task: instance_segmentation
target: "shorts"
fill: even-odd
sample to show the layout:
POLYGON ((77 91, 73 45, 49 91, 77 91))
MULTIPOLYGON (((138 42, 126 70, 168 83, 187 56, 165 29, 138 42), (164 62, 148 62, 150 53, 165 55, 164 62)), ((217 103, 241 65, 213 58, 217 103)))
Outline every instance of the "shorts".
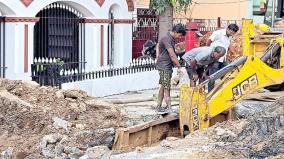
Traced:
POLYGON ((170 90, 171 86, 172 71, 169 71, 159 70, 159 74, 160 78, 159 80, 159 84, 161 84, 165 89, 170 90))
MULTIPOLYGON (((201 78, 204 72, 204 67, 198 67, 196 71, 199 78, 201 78)), ((186 69, 187 72, 190 80, 191 79, 193 78, 193 70, 189 67, 191 66, 187 66, 186 69)))

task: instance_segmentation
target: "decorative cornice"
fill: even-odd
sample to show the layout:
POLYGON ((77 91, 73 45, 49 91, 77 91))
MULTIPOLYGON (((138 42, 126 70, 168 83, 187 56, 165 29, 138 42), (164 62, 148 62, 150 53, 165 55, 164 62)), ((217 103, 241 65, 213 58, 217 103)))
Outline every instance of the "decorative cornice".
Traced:
POLYGON ((21 0, 22 3, 27 7, 34 1, 32 0, 21 0))
MULTIPOLYGON (((134 5, 133 0, 126 0, 127 5, 128 7, 128 11, 134 11, 134 5)), ((32 0, 19 0, 27 7, 34 1, 32 0)), ((104 4, 105 0, 95 0, 98 4, 100 7, 104 4)))
POLYGON ((111 23, 112 21, 112 19, 85 19, 84 22, 87 23, 111 23))
MULTIPOLYGON (((128 7, 128 11, 134 11, 134 5, 133 0, 126 0, 127 5, 128 7)), ((100 7, 104 4, 105 0, 95 0, 98 4, 100 7)))
POLYGON ((3 21, 8 22, 38 22, 40 18, 36 17, 5 17, 3 20, 3 21))
MULTIPOLYGON (((113 20, 111 19, 85 19, 84 22, 87 23, 111 23, 113 20)), ((135 22, 135 20, 131 19, 114 19, 114 22, 116 24, 118 23, 123 24, 131 24, 135 22)))
POLYGON ((105 0, 95 0, 98 4, 100 7, 104 4, 105 0))
MULTIPOLYGON (((85 19, 84 18, 83 23, 109 23, 114 22, 116 24, 131 24, 135 22, 135 20, 131 19, 113 19, 115 20, 111 19, 85 19)), ((3 21, 8 22, 37 22, 41 19, 38 17, 2 17, 4 18, 0 18, 0 21, 3 22, 3 21)))
POLYGON ((123 24, 131 24, 135 22, 135 20, 131 19, 114 19, 114 23, 118 24, 116 23, 123 24))

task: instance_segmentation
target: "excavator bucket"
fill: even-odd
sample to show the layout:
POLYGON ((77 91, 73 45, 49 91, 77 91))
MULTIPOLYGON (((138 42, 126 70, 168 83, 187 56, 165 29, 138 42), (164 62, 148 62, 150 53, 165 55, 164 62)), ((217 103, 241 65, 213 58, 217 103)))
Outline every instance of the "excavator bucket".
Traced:
POLYGON ((209 127, 208 110, 206 98, 206 94, 204 90, 204 87, 190 87, 186 84, 181 85, 180 94, 180 101, 179 110, 180 124, 181 134, 182 136, 186 136, 187 134, 191 133, 196 130, 209 127))

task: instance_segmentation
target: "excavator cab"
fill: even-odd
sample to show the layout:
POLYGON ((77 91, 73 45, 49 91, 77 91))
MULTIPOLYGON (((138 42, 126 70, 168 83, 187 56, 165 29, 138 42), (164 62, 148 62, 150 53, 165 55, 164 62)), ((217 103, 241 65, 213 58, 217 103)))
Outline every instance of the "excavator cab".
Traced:
POLYGON ((278 30, 280 29, 282 31, 284 27, 284 1, 282 0, 266 0, 265 6, 264 19, 264 24, 270 25, 272 30, 278 30))

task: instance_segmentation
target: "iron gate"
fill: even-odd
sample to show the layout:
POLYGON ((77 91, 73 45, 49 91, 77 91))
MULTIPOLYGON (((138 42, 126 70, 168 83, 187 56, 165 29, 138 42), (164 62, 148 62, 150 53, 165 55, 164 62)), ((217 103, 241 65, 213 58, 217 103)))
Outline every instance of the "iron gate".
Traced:
POLYGON ((64 75, 69 75, 72 73, 80 73, 84 72, 85 64, 85 30, 84 19, 81 13, 74 9, 70 7, 63 4, 56 3, 52 3, 40 11, 36 16, 40 18, 39 22, 36 23, 34 29, 34 64, 32 64, 32 79, 43 85, 60 86, 60 84, 69 79, 65 79, 64 75))
POLYGON ((134 18, 135 22, 133 25, 133 34, 132 55, 135 59, 141 56, 142 54, 141 52, 143 48, 143 44, 148 40, 151 40, 157 42, 158 38, 159 26, 158 16, 155 15, 154 11, 148 10, 150 9, 144 9, 138 8, 137 11, 137 16, 138 17, 134 18))
POLYGON ((5 78, 5 73, 6 69, 5 62, 5 17, 0 17, 0 76, 1 78, 5 78))

